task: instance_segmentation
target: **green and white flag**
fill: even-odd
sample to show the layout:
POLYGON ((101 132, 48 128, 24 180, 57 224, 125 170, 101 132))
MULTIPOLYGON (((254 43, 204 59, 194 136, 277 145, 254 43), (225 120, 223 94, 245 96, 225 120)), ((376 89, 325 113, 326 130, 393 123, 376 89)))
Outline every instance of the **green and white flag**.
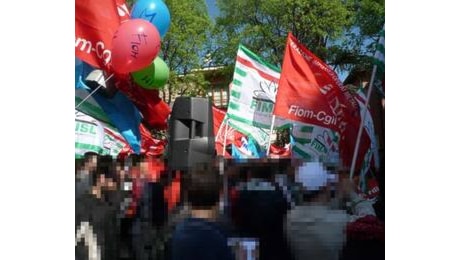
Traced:
POLYGON ((227 114, 230 119, 251 125, 267 129, 270 129, 272 114, 280 76, 280 69, 273 65, 265 61, 242 45, 240 45, 237 54, 235 69, 230 91, 230 99, 227 114))
MULTIPOLYGON (((93 97, 91 96, 77 108, 77 110, 96 119, 112 126, 114 126, 113 125, 107 115, 93 97)), ((84 100, 90 94, 85 89, 81 88, 77 89, 75 89, 75 105, 80 104, 82 100, 84 100)))
POLYGON ((291 141, 292 149, 291 158, 299 158, 311 161, 319 161, 329 163, 339 163, 339 138, 338 134, 330 129, 315 125, 302 123, 293 123, 291 129, 291 141))
POLYGON ((260 146, 261 147, 268 147, 269 135, 268 136, 269 129, 265 129, 260 127, 257 127, 243 123, 239 121, 233 120, 229 120, 228 123, 232 128, 236 129, 242 133, 248 136, 251 136, 260 146))
POLYGON ((363 88, 359 88, 354 97, 358 104, 360 109, 361 118, 365 118, 363 125, 365 131, 370 139, 370 146, 367 151, 360 169, 360 173, 359 184, 361 191, 368 192, 367 181, 367 175, 372 175, 371 167, 374 166, 375 169, 379 169, 380 165, 379 166, 380 159, 379 161, 378 146, 377 139, 375 133, 373 119, 369 108, 365 106, 366 102, 366 97, 363 88))
MULTIPOLYGON (((366 98, 365 93, 363 88, 359 88, 354 97, 358 104, 359 105, 361 118, 366 120, 363 123, 363 127, 370 139, 369 153, 372 154, 367 157, 372 158, 372 155, 374 160, 374 165, 378 170, 379 166, 379 162, 378 145, 374 127, 373 119, 369 108, 365 106, 366 102, 366 98)), ((363 165, 360 171, 366 172, 370 169, 370 165, 363 165)))
MULTIPOLYGON (((109 155, 116 157, 124 149, 126 145, 130 146, 111 122, 107 115, 93 97, 89 97, 86 101, 81 104, 76 110, 76 149, 75 154, 77 158, 81 157, 86 151, 92 151, 102 155, 109 155), (78 142, 77 139, 86 136, 82 133, 77 133, 77 128, 81 127, 79 119, 81 118, 94 125, 102 125, 104 134, 102 140, 102 147, 97 141, 97 147, 94 146, 94 141, 87 143, 90 137, 88 135, 78 142)), ((78 104, 90 94, 85 89, 81 88, 75 90, 75 105, 78 104)), ((94 127, 89 126, 93 132, 94 127)), ((85 129, 86 125, 82 127, 85 129)))
POLYGON ((75 154, 76 158, 83 156, 87 152, 94 152, 100 154, 102 154, 104 150, 104 144, 103 146, 104 138, 104 128, 102 124, 97 120, 81 112, 76 111, 75 116, 75 154))
POLYGON ((94 152, 103 155, 110 155, 113 157, 117 157, 120 152, 124 149, 129 149, 129 145, 118 131, 114 128, 88 115, 79 111, 75 111, 75 158, 82 158, 86 152, 94 152))
POLYGON ((270 129, 272 118, 274 105, 280 77, 280 69, 264 60, 242 45, 239 45, 236 61, 233 79, 230 90, 230 96, 227 114, 229 124, 240 132, 250 135, 263 147, 268 147, 268 142, 269 138, 268 133, 270 129))

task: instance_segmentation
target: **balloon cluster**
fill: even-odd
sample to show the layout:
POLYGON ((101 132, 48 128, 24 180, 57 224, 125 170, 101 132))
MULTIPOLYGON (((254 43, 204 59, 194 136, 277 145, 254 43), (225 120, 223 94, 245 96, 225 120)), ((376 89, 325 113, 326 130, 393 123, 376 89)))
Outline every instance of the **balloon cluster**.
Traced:
POLYGON ((165 62, 158 56, 161 48, 161 40, 165 35, 169 28, 170 24, 170 13, 168 8, 162 0, 138 0, 133 6, 131 13, 131 19, 121 23, 112 40, 112 68, 116 73, 125 74, 130 73, 133 79, 139 86, 149 89, 158 89, 163 87, 169 79, 169 69, 165 62))

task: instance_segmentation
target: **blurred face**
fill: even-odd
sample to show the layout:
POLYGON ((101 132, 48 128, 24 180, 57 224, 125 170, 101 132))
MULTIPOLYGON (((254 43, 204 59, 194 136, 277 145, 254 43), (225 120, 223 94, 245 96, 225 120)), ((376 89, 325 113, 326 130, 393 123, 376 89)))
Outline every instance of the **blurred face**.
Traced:
POLYGON ((107 178, 106 187, 109 190, 116 190, 116 182, 111 178, 107 178))
POLYGON ((146 177, 148 175, 149 169, 149 163, 146 161, 142 161, 140 164, 140 172, 142 177, 146 177))
POLYGON ((90 157, 89 157, 87 161, 85 163, 85 168, 90 171, 94 171, 96 169, 97 165, 97 158, 96 156, 92 156, 90 157))
POLYGON ((115 181, 111 178, 108 178, 104 176, 106 175, 101 175, 100 177, 100 181, 101 187, 107 190, 114 190, 116 189, 116 185, 115 181))
POLYGON ((124 169, 121 165, 117 165, 116 167, 116 171, 119 179, 121 183, 122 182, 125 180, 126 173, 124 169))

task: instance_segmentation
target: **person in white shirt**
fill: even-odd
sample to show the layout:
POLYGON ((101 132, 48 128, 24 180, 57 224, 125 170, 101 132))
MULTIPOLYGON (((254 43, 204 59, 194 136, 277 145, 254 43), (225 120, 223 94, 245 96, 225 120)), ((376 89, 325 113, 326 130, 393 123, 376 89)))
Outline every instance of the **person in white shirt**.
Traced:
MULTIPOLYGON (((331 198, 331 187, 336 184, 337 175, 329 173, 322 164, 318 162, 307 162, 302 164, 297 168, 295 178, 297 182, 301 183, 304 189, 303 196, 303 202, 287 213, 285 227, 286 234, 291 250, 297 259, 315 259, 332 260, 339 259, 341 251, 346 241, 346 236, 345 231, 347 223, 351 220, 351 216, 347 214, 345 210, 333 209, 331 198)), ((355 202, 360 201, 360 197, 352 192, 352 184, 349 180, 343 186, 347 193, 351 193, 355 202)), ((369 208, 365 202, 361 203, 363 214, 375 214, 369 208)))

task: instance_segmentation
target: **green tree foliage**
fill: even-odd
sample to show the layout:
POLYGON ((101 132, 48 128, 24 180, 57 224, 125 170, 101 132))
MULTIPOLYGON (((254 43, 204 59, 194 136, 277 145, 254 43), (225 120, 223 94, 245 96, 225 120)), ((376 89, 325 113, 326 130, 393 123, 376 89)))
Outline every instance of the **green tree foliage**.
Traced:
POLYGON ((340 0, 288 0, 284 1, 270 0, 216 0, 222 15, 217 18, 215 31, 221 48, 217 53, 216 57, 223 62, 229 62, 228 57, 232 57, 231 52, 235 53, 238 44, 242 43, 274 64, 281 64, 287 35, 289 30, 305 45, 322 58, 326 58, 324 49, 330 39, 335 40, 342 34, 346 27, 350 26, 352 14, 348 5, 340 0))
POLYGON ((206 94, 205 90, 208 84, 201 73, 193 71, 203 66, 204 62, 202 58, 208 34, 212 27, 212 23, 208 14, 206 5, 204 0, 166 0, 165 2, 170 10, 171 18, 171 25, 165 37, 162 41, 162 51, 160 55, 168 65, 171 72, 170 79, 166 88, 163 92, 165 98, 165 102, 170 103, 172 95, 181 95, 202 96, 206 94))
POLYGON ((287 0, 283 1, 273 0, 217 0, 217 4, 220 9, 220 16, 216 20, 216 25, 214 29, 215 41, 211 46, 212 56, 218 63, 227 64, 233 63, 238 44, 243 44, 272 63, 281 66, 287 35, 291 31, 297 39, 319 57, 338 69, 346 69, 361 62, 361 57, 368 52, 369 39, 373 38, 384 23, 384 0, 287 0))
POLYGON ((132 7, 135 2, 134 0, 126 0, 126 2, 125 0, 126 4, 131 11, 131 9, 132 7))
POLYGON ((352 24, 341 37, 339 42, 336 42, 332 58, 330 60, 330 65, 341 70, 349 70, 353 69, 364 70, 370 70, 372 60, 370 57, 375 53, 375 44, 378 40, 379 34, 385 22, 384 0, 356 0, 352 5, 354 12, 352 24))

